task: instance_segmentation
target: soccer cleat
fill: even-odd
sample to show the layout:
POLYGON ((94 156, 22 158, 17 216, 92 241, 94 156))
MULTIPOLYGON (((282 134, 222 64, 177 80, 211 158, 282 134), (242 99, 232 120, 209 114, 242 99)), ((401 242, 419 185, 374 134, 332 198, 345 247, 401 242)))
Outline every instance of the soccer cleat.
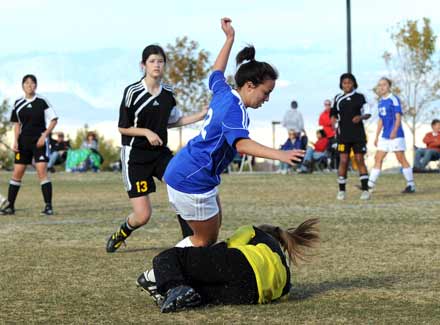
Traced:
POLYGON ((107 244, 106 249, 108 253, 112 253, 115 252, 123 243, 125 246, 125 240, 128 236, 125 233, 120 227, 108 240, 107 244))
POLYGON ((161 306, 163 302, 164 298, 162 295, 157 292, 157 288, 154 276, 154 271, 152 270, 148 270, 144 272, 138 277, 138 278, 136 282, 138 287, 140 287, 142 290, 147 292, 153 299, 158 306, 161 306))
POLYGON ((43 215, 50 216, 54 214, 53 210, 51 205, 47 204, 44 209, 40 214, 43 215))
POLYGON ((0 211, 0 215, 14 215, 15 213, 15 209, 9 205, 7 205, 7 206, 1 209, 0 211))
POLYGON ((407 185, 409 186, 406 186, 404 190, 400 193, 406 194, 415 193, 416 191, 415 186, 407 185))
MULTIPOLYGON (((374 187, 368 186, 368 191, 371 193, 375 192, 374 191, 374 187)), ((355 187, 360 190, 363 191, 362 186, 358 184, 356 184, 355 187)))
POLYGON ((360 198, 362 200, 369 200, 371 197, 371 195, 369 191, 362 191, 360 198))
POLYGON ((337 195, 336 199, 337 197, 337 200, 345 200, 346 196, 346 192, 344 191, 338 191, 337 195))
POLYGON ((161 307, 161 313, 167 313, 177 311, 182 309, 196 307, 201 305, 202 301, 201 297, 193 288, 183 285, 179 286, 169 290, 163 303, 161 307))

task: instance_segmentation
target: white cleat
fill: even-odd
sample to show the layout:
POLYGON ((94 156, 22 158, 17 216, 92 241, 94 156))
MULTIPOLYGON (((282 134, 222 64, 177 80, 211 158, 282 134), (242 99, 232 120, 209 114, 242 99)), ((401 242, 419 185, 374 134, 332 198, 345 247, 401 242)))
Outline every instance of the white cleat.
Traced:
POLYGON ((336 199, 339 200, 345 200, 346 196, 346 192, 344 191, 338 191, 338 193, 336 199))
POLYGON ((371 197, 371 193, 368 191, 362 191, 360 198, 362 200, 369 200, 371 197))

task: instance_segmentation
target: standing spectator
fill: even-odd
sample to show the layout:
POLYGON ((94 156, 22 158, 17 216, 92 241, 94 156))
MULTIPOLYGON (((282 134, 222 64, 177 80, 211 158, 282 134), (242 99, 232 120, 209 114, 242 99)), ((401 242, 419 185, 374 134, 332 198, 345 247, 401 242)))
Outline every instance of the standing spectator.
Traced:
POLYGON ((324 130, 318 130, 316 133, 317 138, 317 142, 313 144, 315 148, 309 147, 308 146, 306 152, 301 170, 303 172, 308 172, 314 160, 319 160, 324 157, 326 157, 326 153, 328 145, 328 139, 324 130))
POLYGON ((48 171, 54 173, 55 171, 54 165, 63 163, 66 160, 67 156, 67 150, 70 149, 70 142, 64 140, 64 134, 63 132, 59 132, 58 134, 57 132, 57 140, 54 140, 51 136, 50 141, 50 145, 51 151, 48 164, 48 171))
POLYGON ((328 141, 328 147, 327 149, 329 153, 330 163, 329 168, 336 169, 338 165, 338 154, 336 149, 337 145, 336 136, 335 138, 336 133, 334 125, 330 116, 331 109, 332 105, 331 101, 327 99, 324 102, 324 111, 320 115, 318 124, 322 127, 327 137, 328 141))
POLYGON ((291 102, 291 109, 286 112, 283 119, 282 124, 282 126, 289 130, 293 129, 298 131, 299 133, 302 132, 306 134, 304 127, 304 122, 302 114, 298 111, 298 104, 295 100, 291 102))
POLYGON ((323 129, 328 139, 333 138, 334 138, 335 134, 335 129, 330 116, 331 108, 331 101, 327 99, 327 100, 324 101, 324 110, 320 115, 319 120, 319 124, 323 129))
POLYGON ((431 124, 432 132, 428 132, 425 136, 423 140, 427 147, 428 148, 417 148, 415 153, 414 166, 415 171, 423 171, 426 167, 427 164, 431 161, 440 160, 440 119, 434 119, 431 124))

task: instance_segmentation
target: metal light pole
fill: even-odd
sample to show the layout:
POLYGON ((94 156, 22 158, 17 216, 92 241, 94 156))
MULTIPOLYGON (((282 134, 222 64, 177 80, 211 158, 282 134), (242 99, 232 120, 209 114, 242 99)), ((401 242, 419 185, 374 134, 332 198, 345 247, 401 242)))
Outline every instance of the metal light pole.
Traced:
POLYGON ((351 73, 352 71, 352 56, 351 27, 351 5, 350 0, 346 0, 347 23, 347 72, 351 73))

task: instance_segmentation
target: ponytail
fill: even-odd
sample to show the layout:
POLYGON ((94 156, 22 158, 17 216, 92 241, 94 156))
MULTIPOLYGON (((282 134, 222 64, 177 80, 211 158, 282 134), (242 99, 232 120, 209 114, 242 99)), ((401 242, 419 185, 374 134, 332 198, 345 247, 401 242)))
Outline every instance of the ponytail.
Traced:
POLYGON ((290 228, 286 230, 282 229, 282 228, 270 225, 261 225, 257 227, 261 230, 271 235, 278 240, 283 249, 289 257, 289 262, 298 265, 302 261, 307 261, 305 254, 305 249, 315 247, 319 242, 319 219, 315 218, 313 219, 309 219, 300 224, 297 228, 290 228))
POLYGON ((238 53, 236 57, 237 71, 235 75, 235 82, 238 88, 242 87, 246 82, 250 81, 256 86, 261 84, 267 80, 274 80, 278 79, 278 73, 275 68, 268 63, 255 60, 256 49, 251 45, 244 48, 238 53))

